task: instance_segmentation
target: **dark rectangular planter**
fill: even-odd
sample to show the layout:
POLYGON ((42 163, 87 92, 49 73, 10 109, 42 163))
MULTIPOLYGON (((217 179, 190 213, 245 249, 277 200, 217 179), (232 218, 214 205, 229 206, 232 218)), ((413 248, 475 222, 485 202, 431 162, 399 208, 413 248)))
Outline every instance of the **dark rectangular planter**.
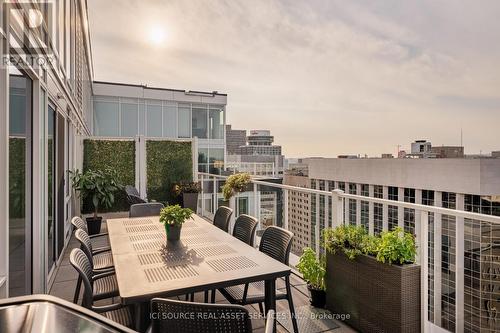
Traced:
POLYGON ((401 266, 381 263, 371 256, 361 255, 354 260, 350 260, 342 253, 333 254, 329 253, 327 257, 327 272, 326 276, 327 308, 334 313, 349 315, 349 319, 345 320, 346 324, 361 332, 420 332, 421 328, 420 289, 420 266, 416 264, 405 265, 401 266))

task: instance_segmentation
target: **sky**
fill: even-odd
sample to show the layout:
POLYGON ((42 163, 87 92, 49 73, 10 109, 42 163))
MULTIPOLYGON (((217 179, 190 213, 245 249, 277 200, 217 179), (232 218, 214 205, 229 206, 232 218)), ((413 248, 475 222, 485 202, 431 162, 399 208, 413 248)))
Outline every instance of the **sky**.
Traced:
POLYGON ((383 153, 396 153, 398 145, 407 150, 414 139, 428 139, 435 145, 459 145, 461 129, 466 154, 500 150, 500 1, 432 0, 406 1, 317 0, 299 1, 257 0, 235 1, 186 0, 88 0, 95 80, 142 84, 158 87, 228 93, 227 122, 237 129, 270 129, 275 137, 275 143, 282 145, 284 154, 290 157, 335 156, 342 154, 377 156, 383 153))

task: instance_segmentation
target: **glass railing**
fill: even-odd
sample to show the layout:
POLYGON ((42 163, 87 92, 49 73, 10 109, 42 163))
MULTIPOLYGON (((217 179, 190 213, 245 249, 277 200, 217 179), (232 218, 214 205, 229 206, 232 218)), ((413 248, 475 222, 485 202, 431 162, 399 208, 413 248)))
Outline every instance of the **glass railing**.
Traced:
POLYGON ((269 226, 273 225, 285 228, 294 233, 291 264, 293 266, 305 246, 311 247, 319 254, 325 252, 320 239, 323 229, 349 223, 363 226, 371 235, 398 226, 414 234, 418 248, 417 261, 421 266, 422 313, 426 327, 434 326, 457 332, 466 331, 494 330, 500 327, 500 318, 497 319, 497 308, 500 312, 500 217, 432 206, 344 193, 340 190, 326 191, 273 183, 274 180, 253 179, 245 191, 225 202, 220 190, 227 177, 203 173, 199 173, 199 180, 203 183, 199 203, 199 213, 210 220, 219 205, 229 205, 235 212, 234 216, 245 213, 254 216, 259 220, 258 236, 269 226))

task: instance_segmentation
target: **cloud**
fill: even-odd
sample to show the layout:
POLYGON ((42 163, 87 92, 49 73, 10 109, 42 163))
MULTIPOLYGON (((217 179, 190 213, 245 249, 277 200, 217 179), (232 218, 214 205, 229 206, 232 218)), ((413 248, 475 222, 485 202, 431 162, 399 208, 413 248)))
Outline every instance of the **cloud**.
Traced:
POLYGON ((419 137, 426 136, 437 144, 450 144, 456 137, 456 129, 462 125, 469 133, 478 133, 467 145, 466 151, 493 150, 500 138, 496 125, 500 120, 500 115, 494 112, 482 113, 480 126, 475 112, 491 102, 477 102, 500 99, 500 49, 493 41, 499 39, 500 25, 489 9, 499 7, 492 2, 481 6, 453 1, 437 4, 433 1, 412 2, 390 1, 239 1, 107 1, 89 0, 96 77, 101 80, 139 82, 160 86, 209 91, 216 90, 228 93, 228 118, 235 128, 267 128, 272 130, 278 144, 283 144, 286 154, 296 156, 320 155, 333 156, 342 153, 367 153, 373 155, 394 150, 397 144, 406 144, 419 137), (146 26, 154 22, 164 24, 168 32, 169 42, 160 50, 145 43, 146 26), (453 30, 464 33, 460 36, 452 35, 453 30), (460 11, 468 9, 467 16, 460 11))

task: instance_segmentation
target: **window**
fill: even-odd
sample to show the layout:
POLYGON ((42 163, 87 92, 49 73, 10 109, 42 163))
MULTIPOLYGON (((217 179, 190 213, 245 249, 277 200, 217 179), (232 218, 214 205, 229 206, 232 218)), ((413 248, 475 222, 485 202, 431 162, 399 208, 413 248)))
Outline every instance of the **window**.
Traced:
POLYGON ((374 234, 376 235, 380 234, 383 230, 383 205, 379 203, 374 203, 374 234))
POLYGON ((456 209, 456 195, 455 193, 447 192, 442 192, 442 206, 443 208, 456 209))
POLYGON ((404 191, 404 202, 415 203, 415 189, 409 188, 405 188, 404 191))
POLYGON ((398 201, 398 187, 389 186, 388 189, 388 198, 389 200, 398 201))
POLYGON ((349 194, 355 194, 353 195, 357 194, 357 187, 355 183, 349 183, 349 194))
POLYGON ((147 124, 146 122, 147 136, 150 137, 162 137, 162 105, 151 105, 147 104, 146 106, 147 124))
POLYGON ((394 228, 398 226, 398 207, 393 205, 389 205, 388 208, 388 227, 389 231, 394 229, 394 228))
POLYGON ((178 137, 181 138, 190 138, 191 136, 191 123, 190 121, 191 117, 190 110, 190 106, 188 105, 179 105, 178 110, 178 137))
POLYGON ((210 135, 210 139, 223 139, 224 135, 224 112, 222 107, 209 106, 209 121, 210 135))
POLYGON ((115 137, 119 136, 119 105, 118 101, 94 101, 95 126, 95 130, 97 135, 115 137))
POLYGON ((121 103, 121 136, 132 137, 138 134, 138 104, 133 104, 121 103))
POLYGON ((430 190, 422 190, 422 204, 425 205, 433 206, 434 204, 434 191, 430 190))
POLYGON ((163 135, 164 137, 173 138, 177 138, 177 106, 175 105, 168 104, 163 106, 163 111, 164 115, 163 117, 164 125, 163 123, 164 131, 163 135))
POLYGON ((361 195, 364 196, 369 196, 369 185, 367 184, 361 184, 361 195))
POLYGON ((379 185, 374 185, 374 197, 377 198, 383 198, 383 186, 379 185))
POLYGON ((198 107, 193 107, 192 112, 192 136, 197 138, 204 139, 208 138, 207 113, 206 107, 200 106, 196 106, 198 107))

